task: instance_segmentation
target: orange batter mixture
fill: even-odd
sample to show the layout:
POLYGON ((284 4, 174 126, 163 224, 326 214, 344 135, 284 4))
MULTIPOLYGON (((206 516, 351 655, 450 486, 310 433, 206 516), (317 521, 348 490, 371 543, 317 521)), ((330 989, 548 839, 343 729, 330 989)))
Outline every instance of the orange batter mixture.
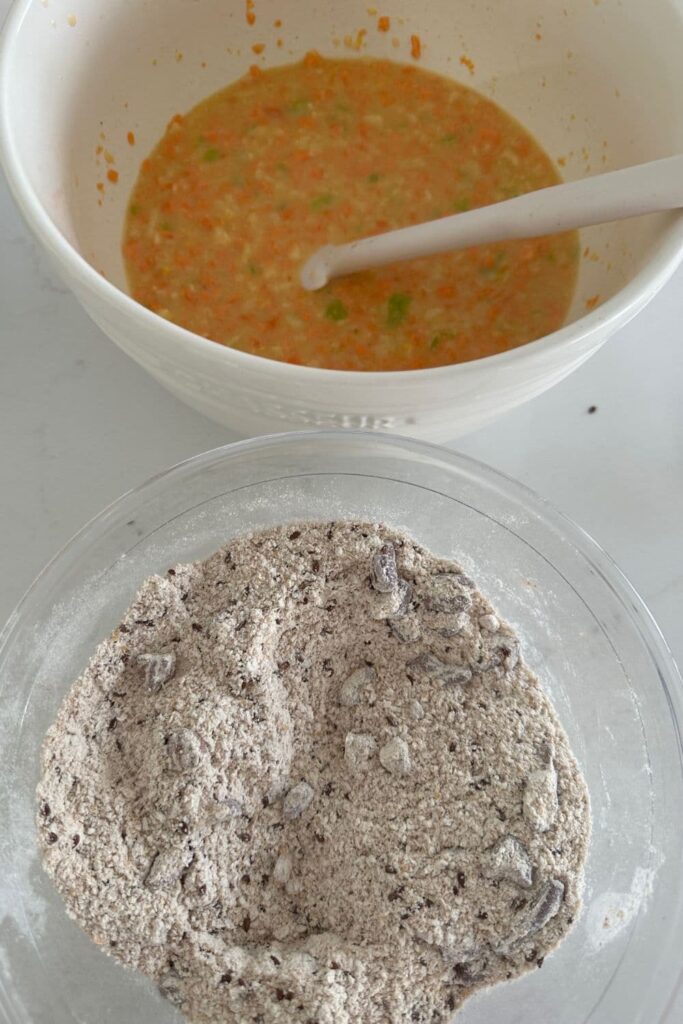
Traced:
POLYGON ((523 127, 488 99, 454 81, 414 67, 376 59, 326 60, 312 53, 300 63, 249 75, 171 121, 162 140, 143 164, 128 208, 123 249, 131 292, 139 302, 172 321, 224 345, 289 363, 346 370, 406 370, 461 362, 511 349, 557 329, 565 318, 575 283, 578 261, 577 233, 484 246, 335 280, 320 292, 306 293, 299 283, 299 267, 316 248, 462 211, 558 183, 551 160, 523 127))

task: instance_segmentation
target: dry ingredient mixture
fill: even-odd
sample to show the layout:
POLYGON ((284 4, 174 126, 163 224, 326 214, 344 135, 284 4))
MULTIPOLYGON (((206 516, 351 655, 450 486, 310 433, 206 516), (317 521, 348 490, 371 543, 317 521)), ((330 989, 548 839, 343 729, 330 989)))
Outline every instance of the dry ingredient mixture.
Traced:
POLYGON ((521 657, 518 639, 455 563, 437 558, 406 536, 374 523, 333 522, 292 525, 238 538, 206 560, 147 580, 117 629, 98 648, 86 671, 73 686, 46 737, 38 796, 39 833, 44 862, 70 913, 102 949, 155 979, 163 995, 195 1022, 210 1024, 438 1024, 476 989, 536 969, 566 934, 578 914, 591 817, 586 787, 552 707, 521 657))
POLYGON ((443 365, 495 354, 546 335, 562 325, 574 290, 578 261, 577 232, 484 246, 338 279, 316 294, 304 291, 299 280, 301 265, 317 248, 460 212, 560 182, 550 158, 523 127, 489 99, 451 79, 418 68, 378 59, 328 60, 312 53, 301 63, 250 74, 171 121, 163 138, 143 163, 129 205, 122 248, 132 295, 162 316, 216 342, 281 361, 344 370, 401 370, 443 365))

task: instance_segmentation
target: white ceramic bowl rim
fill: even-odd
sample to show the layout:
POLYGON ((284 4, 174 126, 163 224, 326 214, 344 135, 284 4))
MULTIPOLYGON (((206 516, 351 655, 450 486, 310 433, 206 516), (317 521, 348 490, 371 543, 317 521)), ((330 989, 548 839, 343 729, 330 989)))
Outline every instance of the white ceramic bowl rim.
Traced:
MULTIPOLYGON (((437 377, 442 381, 467 374, 469 369, 491 363, 498 365, 533 358, 543 350, 575 344, 592 331, 615 324, 615 329, 636 314, 643 305, 643 296, 652 297, 666 283, 683 259, 683 211, 667 228, 653 258, 620 290, 596 309, 542 338, 508 351, 468 362, 420 370, 386 371, 347 371, 323 369, 278 362, 278 369, 292 381, 313 385, 323 377, 329 380, 331 373, 340 384, 366 382, 373 387, 390 379, 393 384, 409 386, 417 380, 424 381, 437 377)), ((68 265, 83 287, 100 296, 111 305, 119 305, 130 314, 138 317, 152 329, 162 329, 175 338, 215 357, 219 350, 238 367, 256 362, 266 364, 270 369, 275 361, 217 344, 167 320, 143 306, 107 280, 77 252, 52 221, 23 171, 12 131, 9 104, 9 83, 12 48, 33 0, 15 0, 0 36, 0 160, 15 198, 24 216, 49 252, 68 265)))

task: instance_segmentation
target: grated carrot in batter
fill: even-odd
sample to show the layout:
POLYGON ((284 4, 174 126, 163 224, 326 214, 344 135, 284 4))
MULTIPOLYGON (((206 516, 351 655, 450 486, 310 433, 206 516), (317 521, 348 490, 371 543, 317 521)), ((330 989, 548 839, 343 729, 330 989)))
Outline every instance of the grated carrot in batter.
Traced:
POLYGON ((161 141, 143 162, 128 208, 123 250, 132 296, 158 314, 221 344, 292 364, 351 370, 401 370, 431 367, 478 358, 513 348, 553 331, 562 324, 572 296, 578 264, 578 241, 576 233, 479 247, 339 279, 315 294, 304 291, 297 276, 306 258, 320 246, 463 211, 559 182, 551 160, 524 129, 490 100, 460 84, 417 67, 375 59, 329 60, 314 52, 297 64, 264 71, 254 67, 245 77, 170 122, 161 141))

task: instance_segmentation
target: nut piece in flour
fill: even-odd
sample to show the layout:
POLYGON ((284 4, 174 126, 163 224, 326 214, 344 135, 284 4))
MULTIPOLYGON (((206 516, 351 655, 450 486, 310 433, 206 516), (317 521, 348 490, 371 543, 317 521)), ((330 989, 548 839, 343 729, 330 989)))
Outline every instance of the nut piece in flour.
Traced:
POLYGON ((425 717, 425 712, 423 706, 418 700, 415 699, 410 702, 409 709, 409 713, 414 720, 419 721, 425 717))
POLYGON ((388 620, 392 634, 402 643, 411 643, 415 642, 420 638, 421 632, 419 621, 416 617, 410 616, 394 618, 388 620))
POLYGON ((345 761, 351 770, 355 772, 366 771, 370 760, 378 747, 375 739, 372 735, 364 734, 348 733, 345 740, 345 746, 344 753, 345 761))
POLYGON ((174 652, 160 654, 156 653, 139 654, 137 658, 137 663, 143 670, 145 686, 150 693, 158 693, 164 684, 174 676, 176 669, 176 657, 174 652))
POLYGON ((278 857, 274 866, 273 873, 273 879, 278 885, 286 886, 290 879, 293 866, 291 856, 287 853, 281 853, 278 857))
POLYGON ((413 587, 411 583, 403 579, 399 579, 398 596, 396 606, 395 616, 397 619, 405 615, 410 608, 413 596, 413 587))
POLYGON ((351 673, 344 682, 341 687, 338 700, 339 704, 345 707, 352 707, 357 705, 361 702, 364 690, 369 684, 373 682, 376 676, 375 669, 370 666, 362 666, 351 673))
POLYGON ((374 555, 372 561, 371 579, 373 588, 380 593, 387 594, 397 590, 399 583, 398 571, 394 545, 386 542, 374 555))
POLYGON ((524 818, 535 831, 544 832, 551 828, 558 810, 558 795, 557 791, 558 781, 557 774, 552 763, 547 767, 531 772, 526 781, 523 798, 523 810, 524 818))
POLYGON ((424 652, 408 663, 408 667, 424 674, 432 679, 437 679, 445 685, 463 685, 471 681, 473 672, 466 666, 446 663, 430 652, 424 652))
POLYGON ((542 886, 536 898, 526 909, 520 924, 520 939, 526 939, 541 929, 559 912, 564 896, 565 888, 563 883, 556 879, 551 879, 542 886))
POLYGON ((425 588, 424 602, 427 609, 434 612, 451 613, 465 611, 471 606, 472 600, 469 591, 474 584, 464 575, 458 574, 441 573, 431 578, 425 588))
POLYGON ((411 605, 413 591, 412 584, 400 578, 395 589, 387 593, 375 593, 371 611, 372 618, 376 620, 387 619, 399 619, 407 613, 411 605))
POLYGON ((551 879, 541 885, 532 901, 520 912, 513 925, 510 935, 496 947, 496 951, 503 955, 508 955, 517 951, 522 943, 544 927, 550 920, 556 916, 562 906, 565 890, 564 884, 559 879, 551 879))
POLYGON ((407 743, 401 737, 395 737, 382 746, 379 752, 379 759, 382 766, 391 774, 398 776, 404 776, 410 773, 411 767, 411 762, 409 750, 407 743))
POLYGON ((484 853, 482 860, 482 872, 484 877, 499 880, 509 881, 523 888, 530 888, 533 881, 533 867, 526 847, 514 836, 506 835, 484 853))
POLYGON ((287 820, 292 820, 301 816, 312 802, 314 795, 314 789, 305 781, 303 780, 290 789, 285 797, 283 803, 283 817, 287 820))

